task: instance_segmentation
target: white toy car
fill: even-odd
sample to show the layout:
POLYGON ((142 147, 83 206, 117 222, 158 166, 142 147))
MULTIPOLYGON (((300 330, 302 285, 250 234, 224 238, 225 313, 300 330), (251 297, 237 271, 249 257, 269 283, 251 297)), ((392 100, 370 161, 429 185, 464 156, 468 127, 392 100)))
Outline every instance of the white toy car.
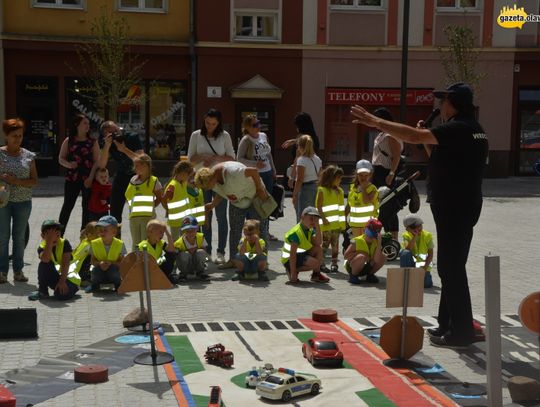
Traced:
POLYGON ((251 388, 255 388, 257 384, 261 381, 265 379, 271 374, 276 372, 276 370, 271 363, 266 363, 265 365, 260 367, 257 369, 254 367, 250 370, 245 378, 245 383, 246 387, 251 388))
POLYGON ((291 398, 307 394, 315 395, 319 393, 321 386, 321 381, 314 375, 303 373, 296 373, 289 369, 279 368, 277 372, 270 375, 265 379, 259 382, 256 387, 256 394, 261 397, 274 400, 281 400, 287 403, 291 398))

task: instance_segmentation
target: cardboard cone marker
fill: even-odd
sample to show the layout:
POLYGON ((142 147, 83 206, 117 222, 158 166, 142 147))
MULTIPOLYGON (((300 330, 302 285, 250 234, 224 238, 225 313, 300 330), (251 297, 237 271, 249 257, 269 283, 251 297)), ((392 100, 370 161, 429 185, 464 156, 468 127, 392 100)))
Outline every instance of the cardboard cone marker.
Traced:
MULTIPOLYGON (((127 261, 123 271, 126 273, 118 290, 119 295, 129 292, 137 292, 145 290, 144 273, 144 265, 142 261, 138 261, 138 253, 130 253, 126 258, 127 261), (129 270, 125 271, 128 265, 132 265, 129 270), (130 255, 135 255, 134 257, 130 255)), ((173 288, 173 285, 159 267, 156 261, 152 256, 148 256, 148 269, 150 276, 150 290, 167 289, 173 288)), ((124 263, 124 259, 121 264, 121 270, 124 263)))

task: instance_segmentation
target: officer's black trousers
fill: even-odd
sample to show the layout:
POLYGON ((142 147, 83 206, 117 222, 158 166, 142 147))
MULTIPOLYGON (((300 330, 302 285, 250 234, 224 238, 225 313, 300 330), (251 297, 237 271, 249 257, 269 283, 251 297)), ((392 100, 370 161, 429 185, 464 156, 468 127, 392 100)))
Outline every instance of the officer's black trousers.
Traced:
POLYGON ((457 342, 470 342, 474 336, 471 301, 466 270, 466 264, 473 235, 473 229, 479 218, 482 207, 482 203, 466 207, 462 205, 452 206, 445 202, 445 205, 430 205, 436 226, 437 238, 437 268, 442 284, 438 318, 439 327, 442 332, 449 332, 451 339, 457 342))

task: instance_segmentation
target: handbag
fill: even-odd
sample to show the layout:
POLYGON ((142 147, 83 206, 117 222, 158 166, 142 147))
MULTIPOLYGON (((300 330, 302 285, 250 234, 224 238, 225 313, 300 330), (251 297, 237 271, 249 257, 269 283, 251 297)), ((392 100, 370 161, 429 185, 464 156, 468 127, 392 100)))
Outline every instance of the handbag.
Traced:
POLYGON ((270 216, 278 206, 274 198, 269 194, 267 199, 263 200, 259 196, 255 196, 252 201, 252 205, 257 212, 261 219, 268 219, 270 216))
POLYGON ((10 191, 9 184, 4 183, 0 181, 0 208, 2 208, 6 206, 9 201, 10 195, 10 191))

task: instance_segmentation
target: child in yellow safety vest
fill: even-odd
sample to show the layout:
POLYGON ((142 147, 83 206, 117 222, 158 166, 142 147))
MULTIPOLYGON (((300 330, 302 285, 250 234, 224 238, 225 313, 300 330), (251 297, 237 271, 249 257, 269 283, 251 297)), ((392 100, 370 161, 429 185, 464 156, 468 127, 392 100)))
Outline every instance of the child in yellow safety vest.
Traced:
POLYGON ((172 283, 175 284, 177 279, 173 272, 174 272, 176 256, 176 249, 174 246, 174 240, 165 223, 155 219, 148 222, 147 229, 147 239, 140 242, 138 247, 141 252, 145 247, 150 256, 152 256, 156 261, 158 265, 172 283), (167 237, 167 241, 162 240, 165 234, 167 237))
POLYGON ((346 209, 346 213, 348 216, 348 224, 351 229, 353 237, 361 236, 368 221, 372 218, 377 218, 378 214, 379 200, 377 187, 371 183, 373 172, 372 164, 367 160, 359 160, 356 165, 356 171, 354 177, 354 182, 350 184, 346 209))
POLYGON ((424 288, 431 288, 433 285, 431 273, 431 268, 433 257, 433 252, 434 246, 433 237, 431 233, 423 229, 423 220, 417 215, 410 214, 404 218, 403 223, 406 230, 402 236, 402 249, 400 253, 400 267, 416 267, 425 269, 424 282, 424 288))
POLYGON ((338 272, 339 237, 341 232, 345 230, 346 226, 345 203, 344 194, 343 190, 340 186, 344 172, 341 168, 333 165, 328 165, 320 174, 317 193, 316 206, 321 216, 319 223, 321 231, 323 235, 323 251, 331 247, 332 262, 330 270, 323 264, 320 271, 329 272, 338 272))
POLYGON ((131 179, 129 184, 125 192, 125 197, 129 207, 129 216, 130 228, 132 239, 132 250, 135 251, 138 244, 146 238, 146 227, 148 222, 155 217, 155 208, 162 200, 162 186, 160 182, 156 177, 152 175, 152 162, 150 157, 145 154, 141 154, 133 159, 135 175, 131 179))
POLYGON ((68 240, 61 237, 63 226, 55 220, 45 220, 41 227, 41 234, 42 240, 38 249, 38 253, 40 260, 38 267, 38 291, 32 292, 28 297, 29 300, 37 300, 49 297, 49 288, 54 290, 54 297, 59 300, 67 300, 72 298, 79 289, 80 283, 80 279, 78 273, 69 271, 70 262, 72 257, 72 249, 68 240))
POLYGON ((322 243, 322 235, 319 224, 320 215, 316 208, 309 206, 302 211, 299 222, 284 235, 284 245, 282 249, 281 261, 286 269, 289 280, 288 282, 292 284, 299 282, 299 272, 306 271, 312 271, 311 277, 311 281, 325 283, 331 280, 320 271, 323 262, 322 243))
POLYGON ((233 262, 238 271, 237 275, 233 277, 233 281, 244 279, 251 279, 268 280, 265 272, 267 268, 267 256, 268 254, 265 241, 260 238, 260 223, 258 220, 250 219, 245 221, 243 231, 244 235, 237 246, 238 250, 233 262))
POLYGON ((344 256, 346 260, 345 268, 349 274, 349 282, 352 284, 361 284, 359 277, 366 276, 365 282, 370 283, 378 283, 379 279, 374 274, 384 266, 386 259, 382 252, 381 235, 382 223, 377 219, 370 219, 365 226, 363 234, 352 239, 351 243, 345 252, 344 256))
POLYGON ((173 239, 176 240, 180 237, 182 222, 185 217, 191 214, 191 208, 189 196, 187 190, 189 177, 193 174, 193 164, 188 161, 179 161, 172 170, 171 179, 165 188, 165 192, 163 195, 162 205, 167 209, 167 223, 170 228, 173 239))
POLYGON ((92 266, 91 275, 91 284, 85 288, 85 292, 91 292, 99 289, 101 284, 106 283, 114 284, 116 291, 120 285, 121 279, 119 268, 120 263, 126 254, 126 249, 123 241, 115 237, 118 231, 118 222, 113 216, 108 215, 99 219, 97 223, 98 231, 100 237, 91 241, 91 262, 92 266))
POLYGON ((92 221, 87 224, 80 234, 80 242, 73 252, 73 258, 72 263, 77 262, 76 268, 81 279, 81 286, 87 286, 90 282, 91 278, 90 269, 90 260, 91 262, 90 247, 91 241, 99 237, 96 225, 97 221, 92 221))
POLYGON ((206 251, 207 243, 205 240, 203 233, 198 232, 199 226, 196 218, 190 215, 184 218, 182 226, 182 235, 175 241, 174 245, 179 251, 177 258, 177 264, 179 271, 178 282, 185 281, 189 274, 194 274, 201 279, 205 280, 209 278, 206 272, 208 260, 208 255, 206 251))

